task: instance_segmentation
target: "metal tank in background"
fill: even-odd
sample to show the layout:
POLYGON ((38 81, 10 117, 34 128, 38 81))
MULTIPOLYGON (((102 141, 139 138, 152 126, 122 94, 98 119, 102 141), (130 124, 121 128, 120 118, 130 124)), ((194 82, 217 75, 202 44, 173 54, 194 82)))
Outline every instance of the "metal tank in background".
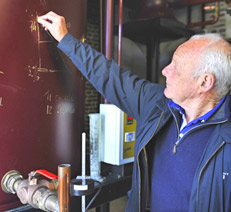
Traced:
MULTIPOLYGON (((8 170, 19 170, 25 179, 31 170, 46 169, 53 173, 57 174, 57 166, 64 163, 72 165, 72 175, 76 176, 80 171, 81 145, 81 135, 83 128, 84 94, 84 84, 81 75, 69 61, 57 48, 57 43, 48 32, 41 28, 37 21, 37 17, 51 10, 66 17, 69 32, 80 39, 84 37, 86 20, 86 0, 2 0, 0 2, 0 10, 1 14, 0 25, 1 32, 0 37, 0 147, 0 180, 8 170)), ((15 195, 7 194, 0 190, 0 211, 7 211, 21 206, 21 204, 15 195)))

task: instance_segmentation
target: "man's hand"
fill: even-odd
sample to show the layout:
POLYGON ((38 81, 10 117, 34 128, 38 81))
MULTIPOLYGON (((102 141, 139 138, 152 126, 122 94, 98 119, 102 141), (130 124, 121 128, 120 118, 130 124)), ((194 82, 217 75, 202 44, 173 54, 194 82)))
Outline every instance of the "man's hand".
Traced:
POLYGON ((68 32, 66 25, 65 18, 56 14, 57 13, 52 12, 48 12, 48 13, 42 16, 38 17, 38 23, 39 23, 46 29, 44 30, 48 30, 55 39, 56 39, 59 43, 62 39, 68 32))

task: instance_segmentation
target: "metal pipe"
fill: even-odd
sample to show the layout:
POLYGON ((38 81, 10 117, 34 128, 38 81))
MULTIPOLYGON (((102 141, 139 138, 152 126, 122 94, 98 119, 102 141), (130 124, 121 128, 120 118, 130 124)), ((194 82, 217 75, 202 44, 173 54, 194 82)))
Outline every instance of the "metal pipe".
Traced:
POLYGON ((169 2, 168 5, 171 7, 181 7, 186 6, 190 7, 195 5, 202 4, 202 5, 207 3, 211 3, 215 2, 216 5, 214 14, 214 18, 212 20, 204 21, 199 22, 191 23, 188 22, 187 27, 189 27, 189 28, 202 26, 214 24, 219 20, 219 2, 222 0, 186 0, 188 1, 184 1, 172 2, 173 3, 169 2))
POLYGON ((121 59, 122 53, 122 26, 123 10, 123 0, 120 0, 119 3, 119 18, 118 33, 118 64, 121 65, 122 57, 121 59))
POLYGON ((28 204, 35 208, 38 208, 44 211, 55 212, 57 208, 58 199, 57 196, 56 192, 53 191, 55 190, 51 190, 46 186, 50 183, 45 180, 38 180, 38 179, 34 171, 29 174, 29 179, 24 179, 21 174, 17 171, 13 170, 8 172, 3 176, 1 183, 2 188, 4 192, 16 194, 14 193, 16 193, 22 204, 28 204))
POLYGON ((58 185, 59 183, 58 190, 58 198, 59 208, 59 212, 69 212, 69 202, 70 184, 70 175, 71 165, 69 164, 62 164, 58 166, 58 185))
POLYGON ((100 52, 103 53, 103 0, 100 0, 100 52))
MULTIPOLYGON (((104 53, 107 58, 110 59, 112 58, 112 41, 113 35, 112 37, 113 31, 113 8, 114 0, 106 0, 105 5, 106 10, 105 12, 106 16, 105 21, 105 46, 104 44, 105 53, 104 53)), ((104 103, 107 104, 110 102, 104 98, 104 103)))
MULTIPOLYGON (((82 133, 82 181, 85 186, 86 182, 85 184, 86 173, 86 133, 82 133)), ((86 204, 86 199, 85 195, 82 195, 81 199, 82 203, 82 212, 85 212, 86 204)))
POLYGON ((82 133, 82 176, 84 180, 86 176, 86 133, 82 133))
POLYGON ((53 211, 54 211, 55 208, 56 210, 57 204, 57 196, 49 196, 46 201, 45 204, 45 206, 48 210, 53 211))
POLYGON ((167 4, 171 7, 180 7, 187 6, 191 6, 199 4, 203 4, 215 2, 217 1, 213 0, 186 0, 188 1, 183 0, 182 1, 178 1, 170 2, 167 4))
POLYGON ((113 6, 114 0, 106 0, 106 21, 105 19, 106 24, 105 41, 105 56, 109 59, 113 58, 112 57, 112 41, 113 25, 113 6))
POLYGON ((214 18, 211 20, 205 21, 193 23, 188 24, 187 27, 189 27, 189 28, 202 26, 214 24, 219 20, 219 1, 221 0, 219 0, 215 3, 216 7, 215 5, 214 18))

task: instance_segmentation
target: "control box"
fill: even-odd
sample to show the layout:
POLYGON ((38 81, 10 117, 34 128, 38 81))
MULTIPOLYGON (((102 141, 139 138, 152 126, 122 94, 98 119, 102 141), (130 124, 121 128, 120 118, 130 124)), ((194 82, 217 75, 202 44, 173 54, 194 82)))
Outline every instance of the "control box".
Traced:
POLYGON ((102 116, 103 133, 102 137, 103 143, 102 157, 102 161, 114 165, 120 165, 135 161, 134 160, 134 146, 136 138, 136 120, 129 116, 117 107, 111 104, 100 104, 100 113, 102 116))

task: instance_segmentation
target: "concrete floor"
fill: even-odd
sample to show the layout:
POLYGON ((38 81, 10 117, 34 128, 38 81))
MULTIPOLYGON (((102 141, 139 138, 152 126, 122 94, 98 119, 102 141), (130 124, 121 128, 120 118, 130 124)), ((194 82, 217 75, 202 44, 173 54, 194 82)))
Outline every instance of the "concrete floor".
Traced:
MULTIPOLYGON (((111 202, 110 203, 110 212, 124 212, 125 210, 126 205, 127 201, 127 196, 123 196, 125 197, 122 197, 111 202)), ((93 209, 91 209, 86 212, 94 212, 97 210, 93 209)))

